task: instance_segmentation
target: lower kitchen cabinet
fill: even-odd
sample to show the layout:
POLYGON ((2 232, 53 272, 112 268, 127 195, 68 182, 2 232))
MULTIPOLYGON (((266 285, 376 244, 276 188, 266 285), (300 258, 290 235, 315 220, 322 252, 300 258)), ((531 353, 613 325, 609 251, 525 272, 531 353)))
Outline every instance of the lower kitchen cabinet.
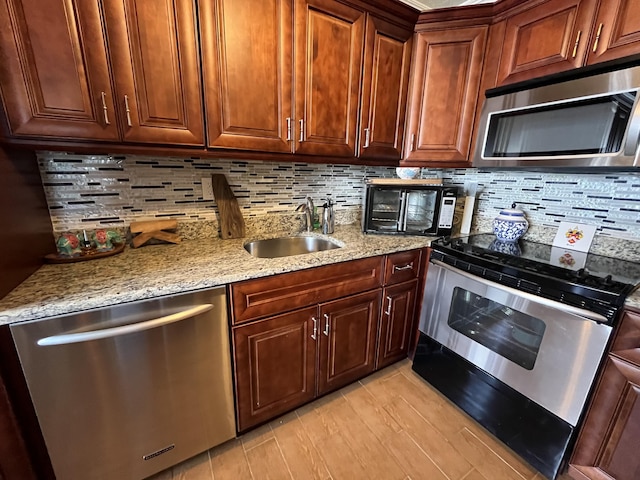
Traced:
POLYGON ((377 369, 401 359, 407 355, 414 318, 422 251, 418 250, 362 259, 237 283, 230 286, 232 313, 232 327, 238 431, 243 432, 329 392, 356 381, 377 369), (386 305, 386 314, 381 314, 382 296, 392 303, 386 305))
POLYGON ((37 478, 35 473, 32 469, 31 463, 15 417, 1 378, 0 379, 0 480, 20 479, 25 480, 37 478))
POLYGON ((383 299, 383 310, 381 314, 380 333, 376 369, 382 368, 395 362, 407 356, 411 335, 411 330, 415 309, 418 280, 408 282, 384 288, 383 299))
POLYGON ((374 371, 376 342, 380 300, 380 289, 372 291, 277 316, 235 328, 233 332, 235 359, 238 430, 243 431, 303 404, 323 394, 348 384, 374 371))
POLYGON ((372 372, 375 366, 375 355, 381 294, 380 289, 320 305, 319 310, 319 321, 322 326, 319 339, 318 395, 323 394, 348 384, 372 372))
POLYGON ((637 448, 640 437, 640 314, 627 311, 623 317, 592 399, 569 466, 569 475, 576 480, 637 480, 640 476, 640 457, 637 453, 637 448))
POLYGON ((317 307, 311 307, 236 328, 233 332, 233 339, 235 356, 238 429, 243 430, 312 400, 315 396, 316 344, 318 332, 312 319, 317 315, 317 307))

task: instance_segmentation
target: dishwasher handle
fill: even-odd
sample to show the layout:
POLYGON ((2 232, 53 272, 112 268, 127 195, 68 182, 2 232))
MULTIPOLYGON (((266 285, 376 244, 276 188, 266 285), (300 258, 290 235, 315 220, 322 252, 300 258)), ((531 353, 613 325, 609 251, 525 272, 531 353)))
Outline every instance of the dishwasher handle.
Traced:
POLYGON ((203 304, 177 313, 137 323, 110 328, 83 332, 63 334, 51 336, 39 339, 36 343, 40 346, 48 346, 61 345, 84 342, 100 339, 109 338, 117 336, 146 330, 166 325, 177 322, 205 313, 213 308, 213 304, 203 304))

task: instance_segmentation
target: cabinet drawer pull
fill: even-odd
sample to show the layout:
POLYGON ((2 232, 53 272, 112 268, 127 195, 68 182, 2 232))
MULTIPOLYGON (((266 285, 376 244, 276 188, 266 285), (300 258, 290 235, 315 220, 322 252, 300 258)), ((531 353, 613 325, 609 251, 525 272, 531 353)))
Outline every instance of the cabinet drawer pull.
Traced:
POLYGON ((581 36, 582 33, 580 29, 577 34, 573 50, 572 54, 572 58, 575 58, 577 54, 577 51, 581 36))
POLYGON ((410 149, 411 151, 415 151, 415 147, 416 135, 414 134, 411 135, 410 149))
POLYGON ((287 116, 286 121, 287 128, 286 133, 286 139, 287 141, 291 141, 292 139, 292 120, 289 116, 288 118, 287 116))
POLYGON ((127 121, 128 126, 131 127, 132 125, 131 117, 130 112, 129 104, 127 95, 124 95, 125 109, 126 113, 127 121))
POLYGON ((385 297, 388 301, 388 305, 386 311, 384 312, 386 316, 391 316, 392 303, 393 301, 391 297, 389 296, 385 297))
POLYGON ((330 326, 329 321, 329 316, 326 314, 324 314, 325 322, 325 326, 323 332, 323 333, 325 336, 329 336, 329 330, 330 326))
POLYGON ((597 49, 601 35, 603 28, 604 24, 602 23, 601 23, 598 28, 596 36, 593 47, 593 52, 594 54, 597 50, 597 49))
POLYGON ((313 340, 317 340, 317 319, 314 317, 312 317, 313 325, 313 332, 311 336, 311 337, 313 340))
POLYGON ((303 142, 304 140, 304 119, 300 119, 299 121, 300 127, 300 135, 299 142, 303 142))
POLYGON ((395 273, 397 271, 401 271, 406 270, 413 269, 413 262, 412 262, 408 264, 400 267, 401 266, 394 265, 392 271, 392 273, 395 273))
POLYGON ((101 92, 101 98, 103 111, 104 117, 104 121, 106 125, 110 125, 110 122, 108 116, 108 109, 106 103, 106 94, 105 92, 101 92))
POLYGON ((363 148, 368 148, 370 145, 370 130, 369 128, 365 128, 364 130, 365 136, 364 144, 363 148))

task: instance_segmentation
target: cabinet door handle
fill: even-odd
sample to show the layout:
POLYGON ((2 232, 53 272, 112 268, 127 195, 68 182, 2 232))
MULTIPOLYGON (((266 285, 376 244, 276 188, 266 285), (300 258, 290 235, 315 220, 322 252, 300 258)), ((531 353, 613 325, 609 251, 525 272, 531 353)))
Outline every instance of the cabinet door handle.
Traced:
POLYGON ((573 50, 572 54, 572 58, 575 58, 577 54, 577 51, 581 37, 581 35, 582 33, 580 29, 577 34, 573 50))
POLYGON ((386 311, 384 312, 386 316, 391 316, 391 311, 393 299, 389 296, 385 297, 388 301, 388 305, 386 311))
POLYGON ((289 117, 287 117, 286 120, 287 129, 286 138, 287 141, 291 141, 292 137, 292 119, 289 117))
POLYGON ((323 333, 325 336, 329 336, 329 331, 330 327, 329 320, 329 316, 326 314, 324 314, 325 322, 325 326, 323 332, 323 333))
POLYGON ((311 336, 311 337, 313 340, 317 340, 317 319, 314 317, 312 317, 313 325, 313 332, 311 336))
POLYGON ((363 148, 368 148, 370 145, 370 130, 369 128, 365 128, 364 131, 365 137, 364 144, 363 148))
POLYGON ((101 97, 103 112, 104 117, 104 121, 106 125, 110 125, 110 122, 108 116, 108 109, 106 103, 106 94, 105 92, 101 92, 101 97))
POLYGON ((400 267, 401 266, 394 265, 392 271, 392 273, 395 273, 397 271, 401 271, 411 269, 413 269, 413 262, 412 262, 408 264, 400 267))
POLYGON ((602 23, 601 23, 598 28, 596 36, 593 47, 593 52, 594 54, 597 50, 597 49, 601 35, 603 28, 604 24, 602 23))
POLYGON ((304 119, 300 119, 299 121, 300 129, 300 135, 299 142, 303 142, 304 140, 304 119))
POLYGON ((416 146, 415 148, 416 135, 414 134, 411 135, 410 149, 411 151, 415 151, 416 146))
POLYGON ((129 104, 127 95, 124 95, 124 99, 126 115, 127 119, 127 124, 130 128, 132 125, 129 104))

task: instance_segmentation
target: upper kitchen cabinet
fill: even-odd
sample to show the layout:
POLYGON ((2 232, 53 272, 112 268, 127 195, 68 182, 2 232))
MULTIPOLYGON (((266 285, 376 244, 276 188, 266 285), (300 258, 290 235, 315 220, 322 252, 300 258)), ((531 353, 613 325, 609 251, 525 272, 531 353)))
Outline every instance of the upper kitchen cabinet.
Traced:
POLYGON ((103 4, 109 50, 113 72, 117 113, 122 130, 122 139, 126 142, 139 142, 180 145, 204 145, 204 122, 194 5, 191 0, 105 0, 103 4))
POLYGON ((199 12, 207 120, 208 147, 231 148, 272 152, 291 152, 293 147, 292 91, 293 73, 292 0, 199 0, 199 12))
POLYGON ((364 12, 333 0, 295 0, 295 106, 297 125, 296 152, 302 154, 354 157, 357 145, 358 109, 360 100, 362 65, 366 16, 364 12))
POLYGON ((401 158, 408 85, 413 32, 396 26, 374 16, 368 16, 366 26, 363 75, 363 87, 360 119, 359 158, 384 158, 397 161, 401 158))
POLYGON ((404 165, 457 166, 465 166, 468 162, 473 126, 481 79, 485 46, 488 32, 487 25, 420 32, 416 35, 405 140, 404 165))
POLYGON ((587 63, 591 64, 610 60, 624 56, 640 53, 640 10, 637 0, 601 0, 596 18, 592 28, 592 35, 596 34, 590 42, 587 63))
POLYGON ((601 62, 640 52, 640 11, 632 0, 576 0, 550 0, 542 3, 537 2, 530 8, 522 7, 514 14, 506 19, 504 44, 498 72, 497 84, 502 85, 567 70, 589 64, 601 62))
POLYGON ((0 88, 9 135, 16 137, 39 137, 63 139, 119 140, 114 112, 114 105, 99 3, 76 0, 0 0, 0 88))

